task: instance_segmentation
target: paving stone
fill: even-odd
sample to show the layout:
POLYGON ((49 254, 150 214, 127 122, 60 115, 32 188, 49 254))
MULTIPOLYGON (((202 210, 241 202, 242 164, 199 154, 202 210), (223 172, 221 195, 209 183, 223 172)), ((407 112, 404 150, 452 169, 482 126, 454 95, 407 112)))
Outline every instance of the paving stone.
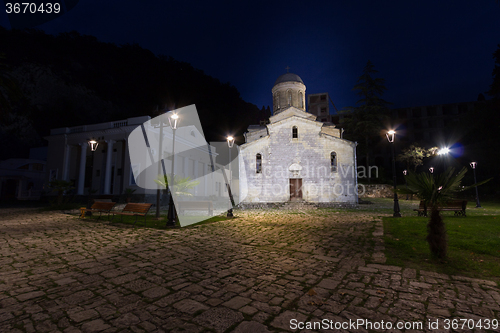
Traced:
POLYGON ((324 279, 318 284, 318 288, 319 287, 327 289, 334 289, 339 285, 340 281, 329 279, 324 279))
POLYGON ((303 322, 308 318, 304 314, 287 310, 283 313, 278 316, 272 321, 270 325, 277 328, 289 331, 293 331, 291 328, 291 324, 292 320, 296 320, 298 322, 303 322))
POLYGON ((100 332, 110 328, 110 325, 106 324, 102 319, 97 319, 83 324, 81 330, 83 333, 87 333, 100 332))
POLYGON ((248 304, 253 301, 251 299, 239 296, 237 296, 222 304, 223 305, 236 310, 248 304))
POLYGON ((87 310, 74 313, 70 313, 69 316, 72 320, 78 323, 89 319, 94 318, 99 316, 99 313, 96 311, 92 309, 88 310, 87 310))
POLYGON ((140 320, 137 316, 132 313, 127 313, 122 315, 116 319, 112 321, 113 326, 115 327, 122 328, 126 328, 139 323, 141 321, 140 320))
POLYGON ((46 294, 42 291, 34 291, 32 292, 26 293, 19 295, 16 296, 16 298, 20 301, 24 301, 28 300, 45 295, 46 294))
POLYGON ((208 307, 196 301, 189 299, 184 299, 174 304, 173 307, 185 313, 192 315, 199 311, 206 310, 208 309, 208 307))
POLYGON ((160 286, 156 286, 141 293, 146 297, 151 298, 156 298, 161 297, 166 295, 170 292, 169 290, 165 288, 160 286))
POLYGON ((237 312, 227 308, 213 308, 204 312, 198 316, 194 318, 194 322, 201 325, 215 330, 216 332, 221 333, 230 327, 238 323, 244 319, 243 315, 239 312, 237 312))
POLYGON ((236 329, 231 333, 270 333, 272 332, 268 330, 266 326, 260 323, 253 321, 244 321, 236 327, 236 329))
POLYGON ((314 321, 325 318, 340 321, 351 319, 425 321, 431 318, 498 318, 500 309, 500 290, 496 282, 386 265, 381 262, 384 246, 382 237, 383 227, 379 217, 374 222, 373 213, 314 210, 296 214, 274 210, 234 210, 239 218, 191 228, 164 230, 111 225, 105 221, 81 220, 61 213, 1 208, 0 213, 0 244, 10 246, 0 246, 0 332, 18 332, 20 326, 25 333, 58 331, 71 332, 194 332, 213 331, 260 332, 289 331, 290 319, 314 321))

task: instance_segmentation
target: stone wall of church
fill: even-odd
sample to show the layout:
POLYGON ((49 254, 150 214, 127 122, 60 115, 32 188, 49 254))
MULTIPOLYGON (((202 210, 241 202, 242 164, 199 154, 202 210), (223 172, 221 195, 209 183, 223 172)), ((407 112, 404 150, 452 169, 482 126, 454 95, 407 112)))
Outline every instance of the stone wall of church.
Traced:
POLYGON ((243 202, 255 203, 260 202, 282 202, 290 200, 290 178, 296 178, 302 179, 302 198, 309 202, 357 202, 355 162, 355 143, 327 135, 321 134, 321 123, 296 117, 291 117, 269 125, 269 135, 251 143, 244 145, 240 151, 240 193, 243 202), (330 157, 332 152, 336 152, 337 160, 337 169, 332 171, 330 157), (262 169, 260 173, 256 172, 256 154, 262 155, 262 169), (291 134, 293 126, 297 126, 298 138, 294 139, 291 134), (289 169, 294 163, 295 172, 289 169))

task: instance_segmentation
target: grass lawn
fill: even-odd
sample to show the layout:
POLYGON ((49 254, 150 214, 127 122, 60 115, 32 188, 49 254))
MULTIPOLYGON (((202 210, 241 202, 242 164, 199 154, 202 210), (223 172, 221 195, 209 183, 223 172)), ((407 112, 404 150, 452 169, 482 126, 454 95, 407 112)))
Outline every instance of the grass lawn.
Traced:
POLYGON ((468 202, 467 217, 454 216, 453 212, 442 212, 447 231, 448 241, 448 258, 442 262, 432 257, 426 239, 428 218, 415 216, 416 212, 406 215, 403 209, 403 218, 383 217, 387 264, 432 271, 453 275, 461 275, 492 280, 500 284, 500 203, 482 203, 483 208, 476 209, 473 202, 468 202))
MULTIPOLYGON (((139 216, 135 225, 137 227, 145 227, 157 229, 167 229, 166 225, 167 221, 167 215, 161 215, 162 220, 156 220, 154 211, 152 212, 150 211, 147 216, 146 223, 145 222, 144 217, 139 216)), ((132 216, 116 215, 112 221, 114 223, 120 224, 133 225, 135 221, 136 217, 132 216)), ((189 227, 227 220, 228 219, 225 214, 212 217, 206 220, 190 225, 184 228, 189 228, 189 227)), ((98 213, 91 217, 87 217, 84 219, 92 219, 97 220, 99 216, 98 213)), ((103 214, 100 220, 107 221, 107 214, 103 214)), ((180 227, 178 220, 175 226, 180 227)), ((111 220, 111 214, 110 217, 111 220)))

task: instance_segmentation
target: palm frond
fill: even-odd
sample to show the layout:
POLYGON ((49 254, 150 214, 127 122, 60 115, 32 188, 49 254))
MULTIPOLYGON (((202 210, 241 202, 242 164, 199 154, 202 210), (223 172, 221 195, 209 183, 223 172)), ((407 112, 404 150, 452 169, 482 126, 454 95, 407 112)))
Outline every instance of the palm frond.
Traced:
POLYGON ((402 188, 397 190, 398 193, 405 194, 413 194, 417 196, 428 206, 432 206, 455 199, 457 194, 457 193, 485 183, 490 180, 490 179, 465 187, 461 186, 462 181, 467 171, 467 168, 462 168, 456 175, 454 168, 450 167, 444 172, 440 174, 432 174, 427 172, 417 173, 409 171, 406 177, 408 188, 402 188))

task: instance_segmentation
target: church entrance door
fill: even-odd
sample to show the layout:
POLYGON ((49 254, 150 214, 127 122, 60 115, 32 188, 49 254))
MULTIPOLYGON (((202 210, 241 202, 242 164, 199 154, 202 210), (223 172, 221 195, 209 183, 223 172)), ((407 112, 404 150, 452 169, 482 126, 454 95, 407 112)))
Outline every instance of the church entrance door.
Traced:
POLYGON ((302 179, 290 179, 290 201, 297 201, 302 200, 302 179))

